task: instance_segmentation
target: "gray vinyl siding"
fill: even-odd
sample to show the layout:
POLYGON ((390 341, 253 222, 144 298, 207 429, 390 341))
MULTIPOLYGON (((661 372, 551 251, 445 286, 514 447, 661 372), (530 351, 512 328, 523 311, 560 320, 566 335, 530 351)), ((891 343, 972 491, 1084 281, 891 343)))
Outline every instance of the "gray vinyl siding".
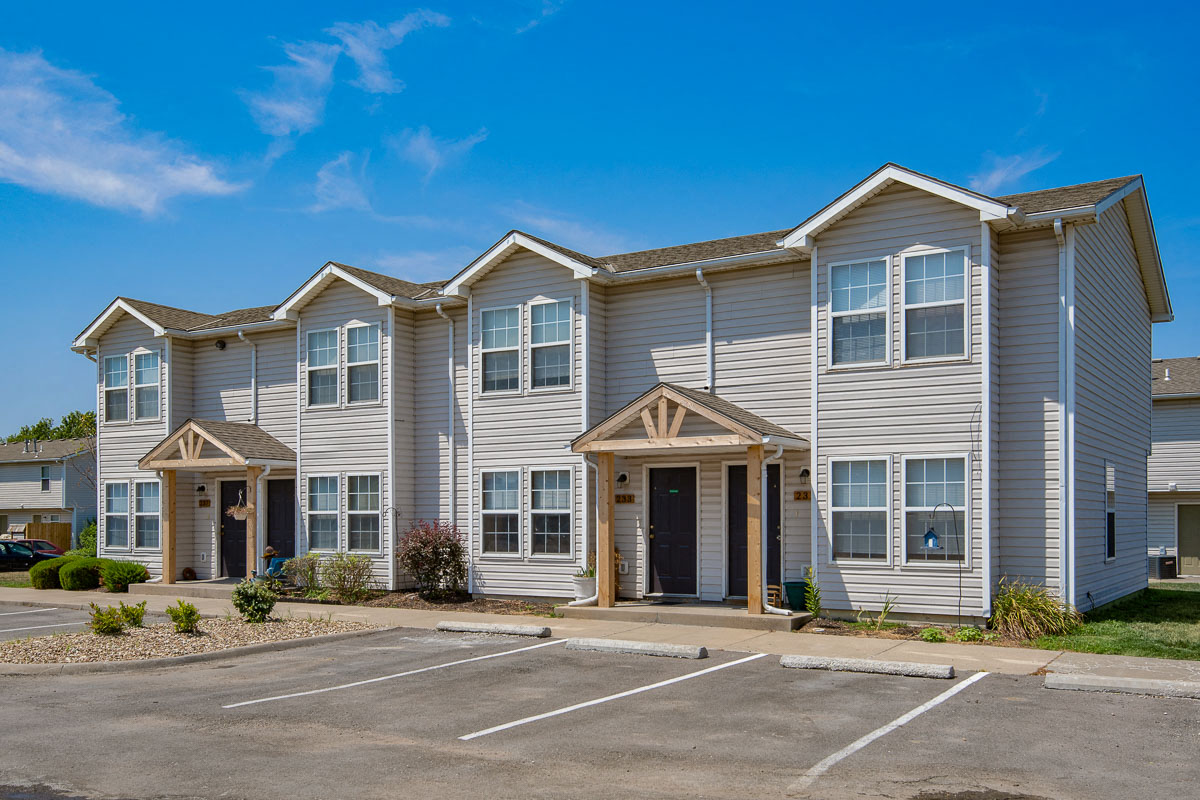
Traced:
POLYGON ((415 372, 415 355, 414 350, 415 322, 413 313, 405 310, 394 310, 395 329, 392 339, 392 358, 385 384, 391 388, 390 396, 394 425, 393 429, 394 465, 393 485, 389 491, 394 493, 392 520, 396 534, 403 534, 417 518, 414 475, 415 443, 414 427, 416 395, 412 378, 415 372))
MULTIPOLYGON (((448 450, 448 336, 449 323, 432 311, 422 311, 415 314, 413 343, 414 443, 413 479, 417 519, 454 521, 463 533, 467 532, 469 477, 467 467, 467 400, 468 380, 466 306, 443 309, 455 322, 455 406, 453 415, 457 466, 457 509, 451 514, 449 489, 450 461, 448 450)), ((401 460, 398 467, 403 475, 404 464, 401 460)))
POLYGON ((1075 520, 1075 602, 1083 608, 1104 603, 1146 586, 1147 510, 1146 464, 1151 442, 1151 318, 1123 203, 1106 211, 1095 225, 1078 226, 1075 245, 1076 311, 1075 520), (1105 459, 1115 464, 1117 547, 1115 560, 1105 561, 1105 459))
POLYGON ((475 493, 472 516, 475 591, 480 593, 562 597, 572 595, 571 579, 581 562, 584 505, 582 501, 582 457, 570 452, 569 442, 581 433, 582 395, 580 284, 567 269, 523 250, 495 267, 472 287, 473 312, 470 391, 474 393, 473 432, 475 493), (529 302, 541 300, 570 300, 572 305, 572 385, 567 389, 531 389, 529 302), (573 553, 567 556, 534 556, 530 554, 530 471, 543 468, 572 470, 573 553), (521 506, 522 552, 520 557, 481 553, 480 518, 482 472, 492 470, 521 470, 521 506), (521 309, 521 390, 517 393, 481 393, 481 319, 483 310, 520 305, 521 309))
POLYGON ((930 615, 978 615, 982 606, 981 555, 981 473, 978 461, 982 391, 981 328, 980 220, 976 211, 907 186, 893 185, 817 237, 819 434, 817 487, 821 584, 825 606, 835 610, 878 609, 889 591, 899 613, 930 615), (901 364, 901 317, 904 312, 900 253, 926 248, 950 248, 969 247, 969 360, 901 364), (901 553, 904 526, 902 456, 951 456, 964 454, 968 456, 970 563, 962 566, 905 564, 901 553), (890 258, 890 365, 879 367, 829 369, 828 277, 829 264, 882 256, 890 258), (830 459, 891 458, 890 495, 890 564, 839 563, 832 558, 828 482, 830 459))
POLYGON ((1194 491, 1188 492, 1180 491, 1168 493, 1150 493, 1148 503, 1148 526, 1147 547, 1149 555, 1157 555, 1160 547, 1164 549, 1166 554, 1177 555, 1177 506, 1182 505, 1200 505, 1200 492, 1194 491))
POLYGON ((1152 438, 1151 453, 1148 464, 1148 487, 1150 492, 1168 491, 1170 482, 1177 484, 1176 491, 1200 491, 1200 399, 1184 399, 1174 400, 1162 398, 1153 400, 1152 419, 1152 438))
MULTIPOLYGON (((170 338, 167 372, 168 378, 168 389, 170 393, 170 420, 167 427, 173 431, 193 415, 193 389, 197 375, 195 350, 199 345, 191 341, 175 338, 170 338)), ((211 342, 206 345, 211 348, 211 342)))
POLYGON ((27 507, 38 508, 55 508, 68 507, 63 501, 63 462, 48 461, 46 462, 29 462, 10 464, 0 464, 0 507, 11 508, 27 507), (48 491, 41 491, 41 470, 43 466, 50 468, 50 487, 48 491))
POLYGON ((997 445, 998 513, 995 519, 997 575, 1047 586, 1061 591, 1060 549, 1059 354, 1059 249, 1052 229, 1005 233, 999 240, 998 275, 998 432, 997 445))

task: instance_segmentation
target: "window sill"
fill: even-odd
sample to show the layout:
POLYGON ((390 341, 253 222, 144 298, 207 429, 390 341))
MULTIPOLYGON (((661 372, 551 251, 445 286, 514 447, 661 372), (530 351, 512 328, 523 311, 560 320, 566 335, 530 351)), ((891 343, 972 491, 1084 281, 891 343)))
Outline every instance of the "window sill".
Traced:
POLYGON ((480 552, 477 557, 481 560, 494 560, 500 562, 507 562, 522 561, 526 557, 521 553, 492 553, 480 552))
POLYGON ((883 361, 881 362, 858 362, 850 364, 829 364, 825 367, 827 372, 843 372, 859 370, 876 370, 891 367, 891 361, 883 361))
POLYGON ((954 356, 915 358, 906 358, 901 360, 901 366, 912 366, 946 364, 966 364, 973 363, 973 359, 967 355, 956 355, 954 356))
POLYGON ((477 395, 479 398, 494 397, 519 397, 523 394, 522 390, 519 389, 515 390, 480 390, 477 395))
POLYGON ((577 565, 577 558, 569 554, 537 554, 531 553, 527 558, 534 561, 577 565))
POLYGON ((339 404, 323 404, 319 405, 308 405, 304 406, 304 411, 308 412, 311 411, 322 411, 339 410, 344 407, 339 404))
POLYGON ((574 394, 576 391, 573 386, 556 386, 552 387, 536 387, 529 390, 529 395, 557 395, 574 394))
POLYGON ((902 566, 903 569, 916 569, 926 571, 944 570, 952 575, 960 571, 967 572, 973 571, 973 565, 967 561, 957 562, 934 562, 906 561, 902 566))
POLYGON ((892 564, 889 560, 883 559, 846 559, 832 558, 827 563, 831 566, 847 566, 885 568, 891 568, 892 564))
POLYGON ((1115 563, 1117 560, 1117 556, 1105 558, 1104 563, 1107 565, 1115 563))

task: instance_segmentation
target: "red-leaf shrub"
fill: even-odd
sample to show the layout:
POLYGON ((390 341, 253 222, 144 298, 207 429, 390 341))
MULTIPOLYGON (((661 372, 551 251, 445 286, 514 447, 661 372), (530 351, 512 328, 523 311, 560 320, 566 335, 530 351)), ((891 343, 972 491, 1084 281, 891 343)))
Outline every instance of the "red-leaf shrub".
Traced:
POLYGON ((398 560, 403 570, 415 580, 419 591, 426 596, 451 595, 460 592, 467 577, 467 553, 463 536, 455 525, 438 520, 430 521, 421 520, 415 523, 403 534, 398 547, 398 560))

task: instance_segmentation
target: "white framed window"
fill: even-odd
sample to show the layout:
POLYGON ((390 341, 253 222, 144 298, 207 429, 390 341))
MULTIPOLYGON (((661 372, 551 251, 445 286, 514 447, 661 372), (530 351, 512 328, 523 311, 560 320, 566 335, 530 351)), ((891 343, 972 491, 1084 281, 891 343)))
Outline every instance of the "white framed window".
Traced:
POLYGON ((108 356, 103 359, 104 383, 104 422, 126 422, 129 417, 128 370, 128 358, 125 354, 118 356, 108 356))
POLYGON ((347 379, 346 397, 349 404, 377 402, 380 398, 380 325, 355 325, 346 328, 347 368, 347 379))
POLYGON ((889 487, 890 460, 886 458, 857 460, 830 460, 830 491, 832 546, 833 559, 840 561, 855 560, 885 563, 890 561, 889 487))
POLYGON ((160 546, 161 504, 159 481, 139 481, 134 483, 134 515, 135 547, 143 549, 158 549, 160 546))
POLYGON ((967 356, 968 307, 967 300, 968 250, 963 248, 902 254, 903 296, 903 361, 938 360, 960 358, 967 356))
POLYGON ((569 387, 572 381, 572 347, 571 300, 530 303, 530 347, 531 385, 533 389, 569 387))
POLYGON ((830 364, 834 366, 887 364, 889 360, 888 310, 889 306, 889 261, 886 257, 859 261, 830 264, 830 364))
POLYGON ((482 553, 489 555, 502 555, 521 556, 520 501, 521 471, 508 471, 490 471, 481 473, 482 495, 481 513, 482 553))
POLYGON ((969 530, 968 457, 964 455, 907 457, 903 460, 905 551, 906 563, 964 563, 968 561, 969 530))
POLYGON ((1116 558, 1117 543, 1116 534, 1116 472, 1115 465, 1106 459, 1104 463, 1105 475, 1105 560, 1110 561, 1116 558))
POLYGON ((310 550, 337 551, 339 543, 339 477, 334 474, 308 477, 307 518, 310 550))
POLYGON ((43 492, 49 492, 51 488, 50 466, 41 466, 40 471, 40 490, 43 492))
POLYGON ((379 552, 381 548, 381 522, 380 477, 377 473, 369 475, 347 475, 347 502, 348 550, 379 552))
POLYGON ((530 534, 532 555, 551 555, 572 556, 572 470, 532 470, 530 477, 531 496, 530 500, 531 518, 530 534))
POLYGON ((339 401, 338 392, 338 331, 334 329, 307 332, 306 372, 307 376, 307 406, 312 407, 337 406, 339 401))
POLYGON ((159 400, 160 386, 159 356, 157 352, 138 352, 133 354, 134 368, 134 420, 153 420, 159 418, 160 406, 159 400))
POLYGON ((521 370, 520 359, 520 326, 521 312, 520 307, 486 309, 481 312, 481 326, 482 392, 519 391, 521 370))
POLYGON ((129 484, 121 481, 120 483, 105 483, 104 488, 105 501, 104 516, 104 539, 106 548, 115 549, 127 549, 129 542, 128 538, 129 530, 128 506, 129 484))

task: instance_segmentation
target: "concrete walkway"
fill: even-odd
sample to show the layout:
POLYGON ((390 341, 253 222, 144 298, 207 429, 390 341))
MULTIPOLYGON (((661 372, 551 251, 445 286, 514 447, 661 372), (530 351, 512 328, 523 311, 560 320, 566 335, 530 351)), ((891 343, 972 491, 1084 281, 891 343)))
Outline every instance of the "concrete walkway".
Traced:
MULTIPOLYGON (((925 642, 836 635, 584 619, 363 607, 280 602, 276 607, 276 615, 360 621, 387 627, 435 628, 442 620, 549 624, 555 637, 587 637, 697 645, 738 652, 859 658, 953 665, 958 670, 1027 675, 1044 671, 1112 677, 1200 682, 1200 662, 1090 654, 985 645, 925 642)), ((0 601, 63 608, 87 608, 89 603, 112 604, 126 597, 103 594, 48 590, 0 588, 0 601)), ((185 597, 206 616, 218 617, 237 614, 228 599, 185 597)), ((150 612, 161 612, 177 598, 168 596, 144 596, 150 612)))

